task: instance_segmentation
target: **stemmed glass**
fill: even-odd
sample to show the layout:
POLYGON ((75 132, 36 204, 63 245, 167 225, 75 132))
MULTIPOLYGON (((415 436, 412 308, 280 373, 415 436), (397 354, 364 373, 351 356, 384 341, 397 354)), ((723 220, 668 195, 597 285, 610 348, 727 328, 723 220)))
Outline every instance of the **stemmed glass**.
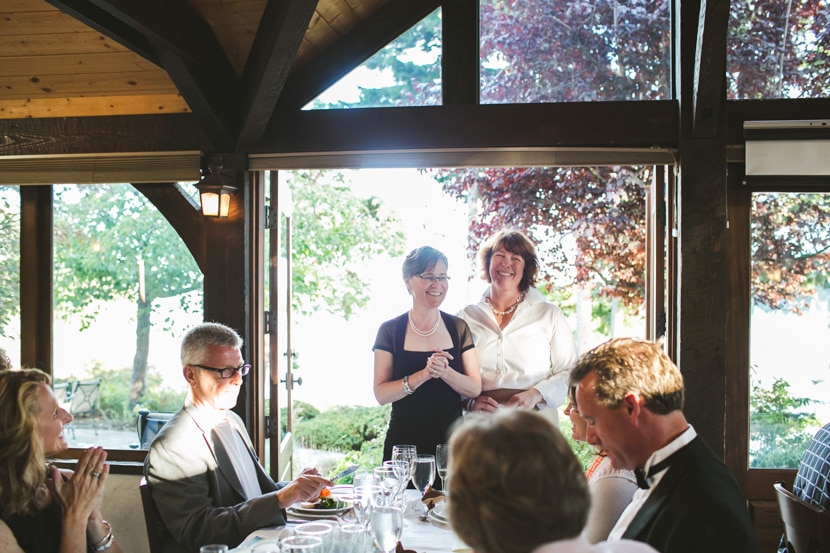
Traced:
POLYGON ((435 462, 437 471, 441 481, 441 489, 446 492, 447 486, 446 480, 448 473, 449 449, 448 444, 438 444, 436 447, 435 462))
POLYGON ((398 475, 393 467, 389 466, 374 467, 374 474, 380 488, 378 492, 375 496, 375 504, 382 503, 389 505, 394 505, 401 489, 401 482, 398 475))
MULTIPOLYGON (((430 454, 418 454, 415 459, 412 481, 414 485, 420 492, 423 497, 427 490, 433 484, 436 472, 436 463, 435 456, 430 454)), ((419 502, 422 506, 424 504, 419 502)))
POLYGON ((400 460, 409 461, 409 471, 405 479, 407 483, 411 478, 414 467, 414 460, 417 453, 416 445, 404 444, 393 445, 391 461, 400 460))
POLYGON ((385 553, 391 553, 395 551, 397 544, 400 540, 403 527, 403 522, 402 509, 383 503, 375 502, 372 508, 371 519, 371 525, 372 533, 379 548, 385 553))
POLYGON ((363 483, 354 488, 353 501, 352 505, 354 514, 357 520, 363 527, 365 531, 368 531, 370 520, 372 506, 376 495, 380 492, 380 487, 373 484, 367 484, 363 483))
POLYGON ((399 459, 395 460, 384 461, 382 466, 391 467, 394 471, 399 481, 399 488, 396 495, 402 495, 408 484, 412 474, 412 470, 413 466, 412 463, 404 459, 399 459))

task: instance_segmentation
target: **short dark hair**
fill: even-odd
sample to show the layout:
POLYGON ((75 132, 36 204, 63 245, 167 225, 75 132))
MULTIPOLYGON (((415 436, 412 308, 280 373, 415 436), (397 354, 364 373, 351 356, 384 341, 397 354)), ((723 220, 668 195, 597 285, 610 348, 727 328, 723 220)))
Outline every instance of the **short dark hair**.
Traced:
POLYGON ((448 267, 448 261, 446 255, 434 248, 429 246, 422 246, 411 251, 405 258, 402 268, 402 273, 404 280, 433 269, 440 260, 448 267))
POLYGON ((517 230, 501 230, 489 238, 481 247, 478 255, 481 274, 482 279, 491 282, 489 267, 492 256, 497 249, 502 248, 512 253, 521 255, 525 262, 524 270, 519 287, 521 292, 527 292, 529 288, 536 284, 540 266, 533 242, 524 234, 517 230))

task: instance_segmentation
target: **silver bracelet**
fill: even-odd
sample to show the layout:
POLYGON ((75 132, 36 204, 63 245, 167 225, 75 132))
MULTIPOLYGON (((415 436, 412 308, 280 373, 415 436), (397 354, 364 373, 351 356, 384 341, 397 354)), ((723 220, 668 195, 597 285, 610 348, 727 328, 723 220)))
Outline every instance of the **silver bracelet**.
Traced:
POLYGON ((471 398, 467 400, 466 407, 466 411, 471 412, 472 412, 475 401, 475 398, 471 398))
POLYGON ((404 376, 402 381, 404 390, 406 394, 406 395, 410 395, 414 393, 415 390, 412 389, 409 384, 409 379, 408 375, 404 376))
POLYGON ((114 539, 110 523, 102 519, 102 523, 107 529, 107 534, 96 544, 88 546, 89 551, 93 553, 97 553, 102 552, 108 550, 112 546, 114 539))

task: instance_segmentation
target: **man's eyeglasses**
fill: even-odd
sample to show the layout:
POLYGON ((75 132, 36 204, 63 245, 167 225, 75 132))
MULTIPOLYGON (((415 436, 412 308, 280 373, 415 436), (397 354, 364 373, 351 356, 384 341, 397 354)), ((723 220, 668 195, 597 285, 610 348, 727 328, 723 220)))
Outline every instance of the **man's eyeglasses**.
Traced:
POLYGON ((446 285, 451 278, 448 276, 438 276, 418 274, 417 277, 421 279, 425 280, 431 283, 438 283, 446 285))
POLYGON ((197 364, 189 364, 191 366, 217 373, 220 379, 228 379, 233 377, 237 373, 244 377, 249 373, 251 366, 250 364, 244 364, 239 367, 215 368, 197 364))

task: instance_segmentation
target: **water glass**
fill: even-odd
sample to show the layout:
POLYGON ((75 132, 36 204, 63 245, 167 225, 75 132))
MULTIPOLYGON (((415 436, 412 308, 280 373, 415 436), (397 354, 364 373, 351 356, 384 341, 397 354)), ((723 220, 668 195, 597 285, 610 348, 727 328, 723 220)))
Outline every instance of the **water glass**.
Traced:
POLYGON ((434 482, 436 469, 436 465, 435 456, 430 454, 418 454, 415 459, 412 481, 414 485, 423 495, 434 482))
POLYGON ((403 527, 403 521, 402 510, 397 507, 376 504, 373 508, 371 516, 371 530, 377 544, 384 553, 391 553, 395 551, 397 544, 400 540, 403 527))
POLYGON ((251 550, 251 553, 281 553, 281 549, 280 545, 279 540, 275 539, 270 539, 266 540, 263 540, 254 544, 251 550))
POLYGON ((316 536, 295 535, 284 538, 280 541, 281 553, 320 553, 324 552, 322 539, 316 536))
POLYGON ((228 546, 223 544, 210 544, 208 545, 200 546, 199 553, 228 553, 228 546))
POLYGON ((336 524, 328 521, 318 521, 316 522, 310 522, 302 524, 296 527, 294 535, 301 537, 315 537, 320 538, 321 542, 320 552, 327 553, 333 551, 334 543, 336 538, 335 534, 336 524))
POLYGON ((358 470, 353 477, 353 486, 355 489, 363 485, 375 485, 376 483, 374 475, 372 471, 364 470, 358 470))
POLYGON ((346 524, 340 527, 340 533, 336 548, 337 553, 364 553, 366 547, 367 537, 366 529, 364 525, 351 523, 352 524, 346 524))
POLYGON ((357 521, 362 525, 364 529, 368 529, 370 518, 371 510, 375 495, 380 494, 380 487, 376 485, 361 484, 355 488, 352 498, 352 510, 357 521))

